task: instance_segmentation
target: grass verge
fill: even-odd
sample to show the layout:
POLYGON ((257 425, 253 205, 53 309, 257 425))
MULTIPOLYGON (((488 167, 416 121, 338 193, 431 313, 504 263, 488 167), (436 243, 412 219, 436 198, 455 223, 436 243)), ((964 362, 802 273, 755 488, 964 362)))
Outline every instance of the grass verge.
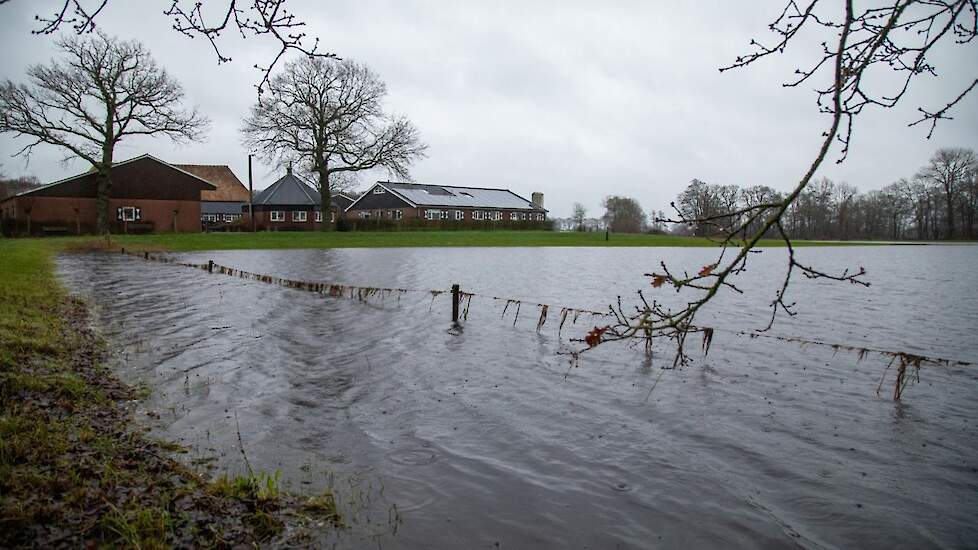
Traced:
POLYGON ((168 444, 154 441, 131 428, 125 402, 138 397, 139 391, 124 385, 104 365, 105 347, 90 327, 87 306, 66 294, 53 273, 53 255, 71 244, 71 239, 0 239, 0 547, 86 547, 94 545, 158 548, 177 546, 251 546, 284 537, 304 536, 301 522, 341 524, 331 494, 303 499, 278 491, 278 477, 261 474, 209 481, 167 456, 168 444))

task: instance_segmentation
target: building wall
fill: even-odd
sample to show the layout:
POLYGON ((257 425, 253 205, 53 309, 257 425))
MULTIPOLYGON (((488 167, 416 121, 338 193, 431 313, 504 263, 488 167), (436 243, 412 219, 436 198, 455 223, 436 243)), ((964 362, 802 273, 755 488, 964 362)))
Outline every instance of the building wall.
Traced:
MULTIPOLYGON (((300 208, 296 207, 285 207, 263 206, 262 210, 257 208, 254 213, 256 229, 262 231, 313 231, 321 229, 321 223, 315 222, 315 210, 311 207, 300 208), (270 211, 280 211, 285 213, 285 221, 271 221, 270 211), (306 211, 306 222, 293 221, 293 212, 306 211)), ((245 205, 242 222, 248 228, 251 222, 245 205)), ((337 214, 334 208, 333 213, 334 218, 337 214)))
MULTIPOLYGON (((429 208, 375 208, 369 209, 361 208, 362 202, 357 204, 355 209, 346 211, 346 217, 351 220, 362 219, 364 213, 369 212, 372 219, 395 220, 393 212, 397 210, 402 210, 402 219, 424 219, 429 208)), ((484 221, 475 219, 472 214, 476 211, 489 212, 501 212, 501 217, 499 221, 540 221, 535 219, 517 220, 511 220, 511 213, 516 212, 520 214, 525 213, 529 216, 534 216, 543 212, 538 211, 505 209, 473 208, 448 207, 444 208, 430 208, 430 210, 449 211, 448 221, 456 221, 456 211, 461 211, 463 215, 462 221, 484 221)))
MULTIPOLYGON (((95 198, 34 196, 29 195, 13 198, 3 203, 4 231, 9 234, 27 234, 29 218, 31 235, 44 235, 46 226, 49 230, 56 228, 70 234, 95 232, 98 204, 95 198)), ((130 230, 164 232, 200 232, 200 202, 195 200, 113 199, 109 199, 108 214, 111 233, 122 233, 130 230), (141 220, 133 225, 117 220, 117 210, 121 207, 135 207, 141 209, 141 220)))

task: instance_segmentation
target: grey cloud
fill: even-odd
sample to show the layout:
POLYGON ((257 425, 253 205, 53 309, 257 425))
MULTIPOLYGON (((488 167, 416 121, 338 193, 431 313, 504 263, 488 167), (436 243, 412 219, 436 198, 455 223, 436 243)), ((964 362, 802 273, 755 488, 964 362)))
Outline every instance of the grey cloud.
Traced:
MULTIPOLYGON (((751 37, 763 37, 769 18, 779 10, 780 1, 750 2, 467 2, 329 2, 290 0, 293 11, 309 23, 308 34, 321 37, 324 48, 373 67, 389 85, 388 108, 412 118, 430 148, 412 172, 417 180, 436 183, 508 187, 522 194, 543 190, 554 216, 568 216, 573 202, 582 202, 596 215, 602 198, 610 194, 634 196, 646 210, 665 208, 692 178, 743 185, 764 184, 783 190, 797 180, 811 160, 826 120, 816 112, 811 86, 787 90, 780 85, 818 44, 807 38, 785 54, 745 71, 720 73, 717 69, 745 50, 751 37)), ((218 67, 206 41, 185 39, 172 31, 158 9, 112 0, 100 24, 109 33, 146 42, 160 63, 184 84, 189 100, 210 116, 214 125, 206 144, 180 148, 165 142, 144 140, 126 144, 122 156, 149 152, 171 161, 227 163, 244 179, 247 153, 238 139, 239 122, 255 99, 253 63, 266 63, 275 50, 261 41, 228 39, 235 62, 218 67)), ((933 104, 950 95, 973 70, 973 61, 956 52, 939 59, 943 79, 919 83, 904 109, 862 117, 848 162, 841 165, 826 163, 823 174, 870 190, 914 172, 939 145, 978 146, 978 100, 970 98, 930 142, 924 139, 925 131, 904 128, 920 102, 933 104)), ((0 47, 17 53, 0 63, 0 76, 20 82, 28 65, 52 57, 51 38, 29 36, 33 7, 17 0, 0 8, 0 47)), ((27 172, 49 181, 85 167, 59 165, 59 151, 45 150, 24 170, 22 160, 2 159, 4 173, 27 172)), ((258 167, 256 188, 275 180, 270 167, 258 167)), ((8 156, 17 146, 8 136, 0 139, 0 155, 8 156)))

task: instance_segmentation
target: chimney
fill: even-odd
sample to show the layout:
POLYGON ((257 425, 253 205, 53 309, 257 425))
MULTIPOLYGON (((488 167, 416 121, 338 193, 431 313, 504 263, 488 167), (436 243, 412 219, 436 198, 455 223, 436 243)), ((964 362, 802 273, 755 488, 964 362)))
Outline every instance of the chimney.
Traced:
POLYGON ((544 206, 544 197, 543 193, 539 192, 533 192, 531 196, 531 201, 533 204, 535 206, 542 209, 544 206))

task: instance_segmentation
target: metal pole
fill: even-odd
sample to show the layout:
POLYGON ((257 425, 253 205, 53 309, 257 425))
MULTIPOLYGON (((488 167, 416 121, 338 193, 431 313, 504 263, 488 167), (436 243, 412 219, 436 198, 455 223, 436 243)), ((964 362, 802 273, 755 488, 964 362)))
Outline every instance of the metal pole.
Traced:
POLYGON ((457 323, 459 314, 460 288, 459 284, 452 284, 452 319, 453 323, 457 323))
POLYGON ((251 225, 251 231, 256 232, 256 226, 253 208, 253 196, 254 198, 253 189, 252 164, 252 154, 248 154, 248 170, 249 192, 249 217, 251 225))

